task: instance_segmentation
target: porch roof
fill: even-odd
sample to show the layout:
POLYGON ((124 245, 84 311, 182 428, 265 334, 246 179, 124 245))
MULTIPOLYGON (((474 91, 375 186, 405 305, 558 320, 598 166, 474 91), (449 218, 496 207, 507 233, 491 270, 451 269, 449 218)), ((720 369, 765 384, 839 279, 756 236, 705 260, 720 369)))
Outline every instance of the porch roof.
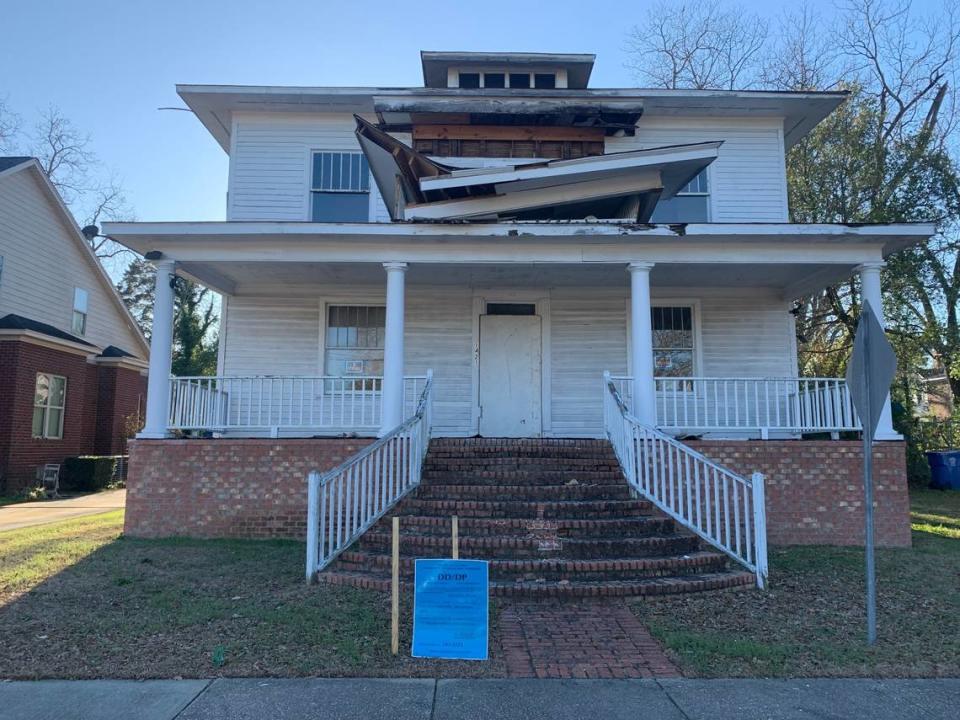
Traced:
POLYGON ((106 223, 103 231, 122 244, 142 254, 153 252, 178 262, 179 272, 229 295, 256 283, 381 283, 383 262, 411 262, 411 282, 485 284, 536 283, 542 286, 597 283, 604 286, 625 283, 624 265, 641 260, 656 263, 651 282, 679 287, 764 287, 777 289, 788 300, 848 277, 861 263, 878 262, 889 253, 925 239, 936 231, 932 223, 864 226, 836 225, 750 224, 644 225, 616 222, 419 223, 374 223, 340 224, 296 222, 233 222, 185 223, 106 223))

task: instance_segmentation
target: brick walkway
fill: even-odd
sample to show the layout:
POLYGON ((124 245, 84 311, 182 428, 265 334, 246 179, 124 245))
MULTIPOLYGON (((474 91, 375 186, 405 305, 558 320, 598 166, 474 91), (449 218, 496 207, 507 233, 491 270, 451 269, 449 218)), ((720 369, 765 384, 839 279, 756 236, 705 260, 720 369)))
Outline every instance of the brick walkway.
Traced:
POLYGON ((500 618, 500 634, 509 677, 566 678, 656 678, 681 677, 680 671, 668 658, 646 628, 621 601, 589 601, 561 603, 529 601, 512 603, 503 608, 500 618))

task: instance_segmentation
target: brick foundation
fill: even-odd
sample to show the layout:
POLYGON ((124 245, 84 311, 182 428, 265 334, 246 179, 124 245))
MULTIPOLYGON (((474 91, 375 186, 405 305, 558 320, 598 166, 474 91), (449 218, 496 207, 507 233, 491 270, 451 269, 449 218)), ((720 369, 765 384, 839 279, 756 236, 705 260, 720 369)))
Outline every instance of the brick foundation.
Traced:
MULTIPOLYGON (((372 441, 368 439, 215 439, 207 440, 131 440, 126 523, 126 534, 147 537, 182 535, 201 537, 304 537, 306 476, 311 469, 326 470, 340 463, 372 441)), ((743 474, 759 471, 765 474, 769 536, 770 544, 821 544, 854 545, 863 543, 862 444, 848 441, 690 441, 691 447, 743 474)), ((908 499, 903 442, 883 442, 875 447, 876 532, 879 545, 910 546, 908 499)))
MULTIPOLYGON (((690 445, 708 457, 742 474, 761 472, 766 476, 766 496, 769 544, 807 544, 862 545, 864 536, 862 465, 862 443, 858 441, 689 441, 690 445)), ((879 442, 874 449, 875 532, 878 545, 908 547, 911 543, 908 493, 905 462, 905 444, 901 442, 879 442)))
POLYGON ((130 440, 125 534, 141 537, 187 536, 199 537, 304 538, 306 523, 306 476, 312 469, 323 471, 336 466, 370 443, 372 439, 171 439, 171 440, 130 440))

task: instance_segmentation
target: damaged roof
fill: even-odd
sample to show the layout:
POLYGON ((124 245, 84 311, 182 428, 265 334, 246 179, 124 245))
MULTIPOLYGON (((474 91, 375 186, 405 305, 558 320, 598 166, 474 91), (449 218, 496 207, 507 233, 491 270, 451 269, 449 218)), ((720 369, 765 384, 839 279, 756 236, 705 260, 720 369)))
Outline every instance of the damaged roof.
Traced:
POLYGON ((716 141, 659 147, 566 160, 556 160, 483 168, 459 168, 439 163, 399 141, 359 116, 355 116, 357 137, 392 220, 418 220, 423 221, 485 219, 508 220, 572 220, 590 218, 625 219, 647 223, 659 199, 672 197, 716 158, 722 142, 716 141))

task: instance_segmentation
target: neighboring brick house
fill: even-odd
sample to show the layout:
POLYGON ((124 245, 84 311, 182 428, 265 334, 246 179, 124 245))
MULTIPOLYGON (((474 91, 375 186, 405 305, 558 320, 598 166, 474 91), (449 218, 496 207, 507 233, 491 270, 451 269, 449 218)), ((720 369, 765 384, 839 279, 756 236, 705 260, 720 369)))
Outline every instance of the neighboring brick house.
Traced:
POLYGON ((35 159, 27 157, 0 157, 0 493, 13 493, 37 480, 38 469, 47 463, 62 463, 65 458, 82 454, 125 454, 129 425, 142 417, 146 388, 147 343, 59 195, 35 159))

